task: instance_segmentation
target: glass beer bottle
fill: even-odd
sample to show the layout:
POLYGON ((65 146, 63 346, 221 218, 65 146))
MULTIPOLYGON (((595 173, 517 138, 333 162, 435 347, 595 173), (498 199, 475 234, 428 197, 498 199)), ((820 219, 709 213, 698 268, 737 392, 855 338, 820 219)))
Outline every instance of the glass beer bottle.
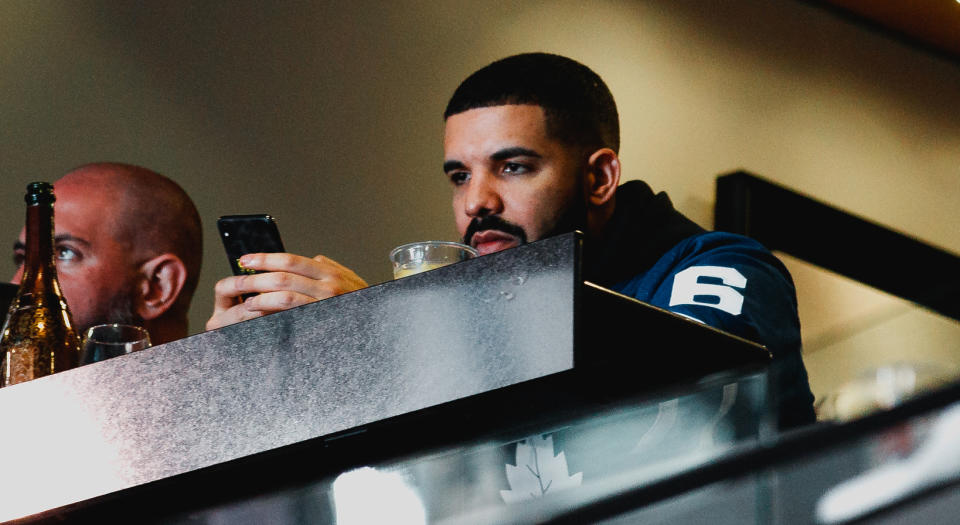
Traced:
POLYGON ((27 185, 26 244, 24 266, 19 290, 10 307, 0 340, 0 386, 12 385, 76 367, 79 361, 80 341, 58 281, 55 267, 53 206, 55 199, 52 185, 45 182, 35 182, 27 185))

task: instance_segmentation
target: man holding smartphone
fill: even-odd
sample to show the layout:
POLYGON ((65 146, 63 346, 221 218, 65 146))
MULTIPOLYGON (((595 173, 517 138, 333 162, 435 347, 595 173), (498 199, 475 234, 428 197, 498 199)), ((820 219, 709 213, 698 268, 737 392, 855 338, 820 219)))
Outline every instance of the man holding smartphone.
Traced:
MULTIPOLYGON (((801 357, 795 290, 787 270, 767 249, 746 237, 704 230, 675 210, 666 194, 656 194, 641 180, 620 185, 619 122, 615 101, 601 78, 586 66, 565 57, 541 53, 529 53, 501 59, 474 73, 458 87, 445 109, 444 170, 451 182, 456 226, 464 241, 484 255, 576 229, 585 232, 585 278, 643 301, 766 345, 773 352, 782 428, 813 421, 812 397, 801 357)), ((210 329, 362 288, 367 284, 350 270, 320 255, 312 259, 290 254, 252 254, 240 259, 245 267, 270 273, 227 278, 217 283, 214 314, 206 325, 210 329), (262 293, 241 303, 237 297, 250 292, 262 293)))

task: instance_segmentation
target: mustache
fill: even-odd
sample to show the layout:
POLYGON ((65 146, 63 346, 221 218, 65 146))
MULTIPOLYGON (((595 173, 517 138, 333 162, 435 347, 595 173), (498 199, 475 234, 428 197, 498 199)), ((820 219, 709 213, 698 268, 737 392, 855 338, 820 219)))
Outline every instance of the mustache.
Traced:
POLYGON ((525 244, 527 240, 526 234, 522 227, 504 220, 498 215, 490 215, 480 218, 474 218, 468 226, 464 236, 463 243, 469 245, 473 236, 477 233, 488 230, 497 230, 513 236, 519 239, 521 244, 525 244))

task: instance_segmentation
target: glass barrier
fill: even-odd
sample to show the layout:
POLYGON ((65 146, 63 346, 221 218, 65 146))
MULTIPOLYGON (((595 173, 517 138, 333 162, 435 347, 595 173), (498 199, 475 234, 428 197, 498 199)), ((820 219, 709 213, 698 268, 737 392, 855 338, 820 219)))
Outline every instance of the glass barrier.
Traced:
POLYGON ((540 522, 627 489, 669 478, 679 472, 692 471, 734 451, 757 446, 771 434, 773 415, 767 412, 767 375, 759 372, 737 377, 713 377, 682 393, 668 392, 641 400, 620 400, 586 416, 559 418, 548 424, 527 425, 521 422, 486 439, 445 449, 428 451, 382 463, 368 465, 256 497, 163 519, 163 523, 216 523, 253 522, 282 525, 329 523, 519 523, 540 522))
MULTIPOLYGON (((955 523, 960 509, 960 491, 956 490, 960 476, 960 449, 956 440, 960 432, 960 403, 931 414, 919 415, 854 440, 822 448, 811 447, 811 453, 739 476, 680 493, 650 505, 621 509, 612 506, 596 511, 603 519, 589 521, 600 523, 708 523, 720 525, 731 524, 813 524, 832 525, 844 523, 955 523)), ((561 522, 572 519, 571 513, 554 516, 561 522)))

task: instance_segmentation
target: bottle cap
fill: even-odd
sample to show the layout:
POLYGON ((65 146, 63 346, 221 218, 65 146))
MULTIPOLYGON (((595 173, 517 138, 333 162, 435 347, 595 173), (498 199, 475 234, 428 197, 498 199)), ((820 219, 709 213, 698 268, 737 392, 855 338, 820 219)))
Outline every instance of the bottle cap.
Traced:
POLYGON ((52 204, 55 200, 53 189, 53 185, 47 182, 32 182, 27 185, 25 199, 27 205, 34 205, 44 203, 48 203, 52 204))

